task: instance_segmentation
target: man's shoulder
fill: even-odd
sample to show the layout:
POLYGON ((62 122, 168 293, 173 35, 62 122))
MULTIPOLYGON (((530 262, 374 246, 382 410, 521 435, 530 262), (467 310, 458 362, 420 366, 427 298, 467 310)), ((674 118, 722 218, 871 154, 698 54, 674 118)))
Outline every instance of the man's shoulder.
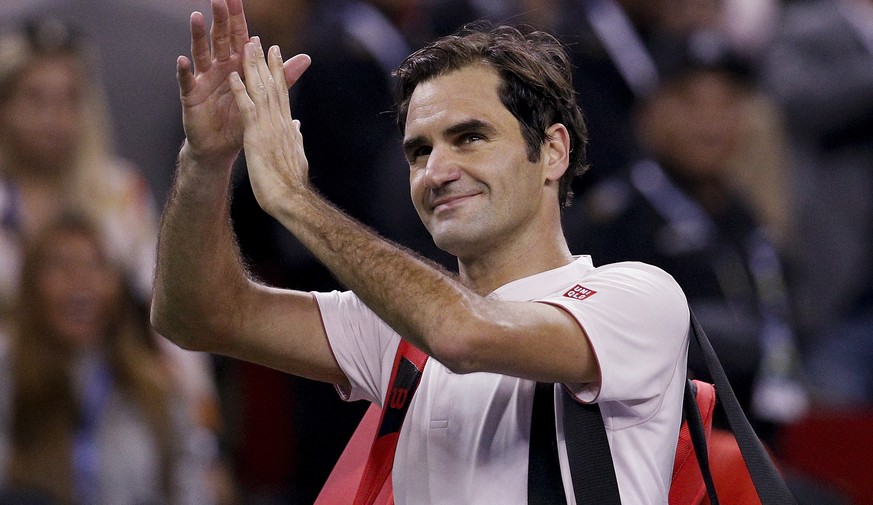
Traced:
POLYGON ((590 270, 589 275, 598 276, 629 276, 637 278, 641 281, 648 279, 657 280, 667 283, 675 284, 676 282, 672 275, 663 269, 655 265, 639 261, 622 261, 612 263, 602 264, 590 270))
POLYGON ((670 274, 661 268, 654 265, 637 261, 625 261, 594 266, 594 260, 589 256, 583 255, 577 257, 570 265, 513 283, 499 290, 504 295, 510 293, 510 288, 521 291, 517 288, 523 288, 528 295, 534 294, 529 299, 544 297, 564 296, 580 300, 584 300, 576 295, 600 290, 618 292, 638 293, 643 294, 659 292, 670 292, 681 295, 684 303, 684 296, 678 284, 670 274))
POLYGON ((614 300, 623 300, 623 304, 631 304, 641 309, 643 306, 658 307, 658 311, 668 311, 677 315, 684 314, 687 310, 687 300, 683 290, 676 280, 666 270, 654 265, 637 261, 624 261, 601 265, 591 269, 583 279, 585 285, 591 289, 612 292, 615 296, 614 300))

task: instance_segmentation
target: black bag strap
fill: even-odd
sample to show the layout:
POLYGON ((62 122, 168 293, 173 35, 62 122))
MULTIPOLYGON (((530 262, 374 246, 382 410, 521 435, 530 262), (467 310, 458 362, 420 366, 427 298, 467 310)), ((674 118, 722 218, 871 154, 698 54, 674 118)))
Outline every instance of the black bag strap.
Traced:
POLYGON ((697 457, 698 465, 702 475, 710 502, 710 505, 719 505, 716 489, 712 477, 709 462, 709 458, 704 425, 702 419, 701 413, 696 398, 696 388, 694 384, 690 379, 686 379, 686 387, 683 400, 683 408, 684 418, 689 429, 689 433, 695 453, 697 457))
MULTIPOLYGON (((565 389, 562 394, 564 409, 563 420, 569 463, 577 504, 621 504, 614 468, 601 415, 596 404, 587 405, 576 402, 565 389)), ((690 315, 690 332, 701 349, 708 369, 715 383, 716 389, 762 505, 797 505, 769 455, 749 423, 733 391, 715 352, 692 311, 690 315)), ((712 504, 717 505, 718 501, 711 475, 703 425, 693 392, 687 384, 683 406, 700 467, 712 504)), ((529 500, 533 500, 532 493, 544 486, 541 482, 532 488, 531 479, 544 482, 549 478, 556 489, 564 489, 559 472, 550 476, 537 475, 545 470, 532 459, 529 471, 529 500)), ((548 444, 542 442, 543 434, 535 436, 532 430, 530 454, 548 452, 548 444)), ((537 402, 537 395, 545 395, 548 389, 548 406, 553 410, 553 393, 551 389, 538 387, 535 395, 534 408, 545 405, 546 398, 537 402)), ((556 435, 553 428, 550 435, 553 439, 556 435)), ((529 503, 549 503, 542 501, 529 501, 529 503)))
POLYGON ((576 401, 564 387, 560 386, 562 391, 564 432, 571 472, 572 481, 577 504, 592 504, 617 505, 621 504, 617 480, 605 428, 598 404, 584 404, 576 401), (585 462, 584 471, 579 468, 581 462, 585 462), (602 456, 592 459, 591 454, 597 454, 602 456))
MULTIPOLYGON (((562 418, 576 504, 620 505, 620 498, 615 471, 604 424, 598 405, 578 403, 560 384, 563 409, 562 418)), ((537 383, 533 405, 528 482, 528 504, 533 505, 557 505, 566 503, 558 460, 554 406, 554 383, 537 383)))
POLYGON ((564 493, 558 456, 557 440, 555 434, 554 384, 537 382, 533 402, 529 455, 528 492, 528 505, 566 505, 567 501, 564 493))
MULTIPOLYGON (((715 383, 717 395, 727 417, 730 428, 735 437, 762 505, 796 505, 796 502, 769 455, 751 426, 732 389, 722 366, 714 350, 703 329, 692 312, 690 331, 701 350, 709 373, 715 383)), ((699 462, 704 459, 697 447, 694 443, 699 462)))

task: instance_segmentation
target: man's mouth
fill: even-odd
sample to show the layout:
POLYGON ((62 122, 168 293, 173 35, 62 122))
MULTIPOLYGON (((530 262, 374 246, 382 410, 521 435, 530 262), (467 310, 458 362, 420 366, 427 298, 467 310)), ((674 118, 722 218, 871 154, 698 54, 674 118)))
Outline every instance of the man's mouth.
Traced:
POLYGON ((433 211, 438 211, 452 208, 460 204, 464 201, 477 195, 479 193, 466 193, 464 194, 458 194, 444 195, 433 199, 431 203, 431 207, 433 211))

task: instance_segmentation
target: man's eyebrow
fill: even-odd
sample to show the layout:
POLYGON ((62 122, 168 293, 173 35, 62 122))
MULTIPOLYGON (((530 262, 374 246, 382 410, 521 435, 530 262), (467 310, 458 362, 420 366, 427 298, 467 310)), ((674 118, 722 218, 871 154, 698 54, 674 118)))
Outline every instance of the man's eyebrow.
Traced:
POLYGON ((490 123, 477 119, 469 119, 448 127, 443 131, 443 135, 447 137, 451 137, 465 132, 476 131, 488 134, 492 134, 497 131, 490 123))
MULTIPOLYGON (((457 123, 443 130, 442 135, 445 137, 451 137, 468 132, 481 132, 490 135, 497 131, 492 124, 482 120, 476 119, 469 119, 458 123, 457 123)), ((428 143, 427 139, 420 135, 404 140, 403 145, 403 151, 408 154, 412 153, 419 147, 428 143)))

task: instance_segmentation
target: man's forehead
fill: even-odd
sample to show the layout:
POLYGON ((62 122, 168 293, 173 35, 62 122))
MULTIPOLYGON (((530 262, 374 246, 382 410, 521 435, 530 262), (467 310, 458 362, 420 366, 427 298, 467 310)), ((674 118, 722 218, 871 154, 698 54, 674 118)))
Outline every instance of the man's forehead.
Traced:
POLYGON ((457 123, 475 119, 485 122, 492 122, 502 114, 510 114, 502 103, 498 94, 499 77, 496 71, 484 65, 476 65, 462 68, 433 78, 418 85, 411 95, 407 115, 406 127, 407 131, 435 123, 457 123))
POLYGON ((477 88, 485 88, 496 91, 496 87, 500 80, 500 77, 496 69, 490 65, 482 63, 471 64, 436 75, 417 84, 412 94, 413 97, 423 90, 435 88, 440 89, 449 89, 464 88, 468 87, 472 84, 478 83, 477 88))

